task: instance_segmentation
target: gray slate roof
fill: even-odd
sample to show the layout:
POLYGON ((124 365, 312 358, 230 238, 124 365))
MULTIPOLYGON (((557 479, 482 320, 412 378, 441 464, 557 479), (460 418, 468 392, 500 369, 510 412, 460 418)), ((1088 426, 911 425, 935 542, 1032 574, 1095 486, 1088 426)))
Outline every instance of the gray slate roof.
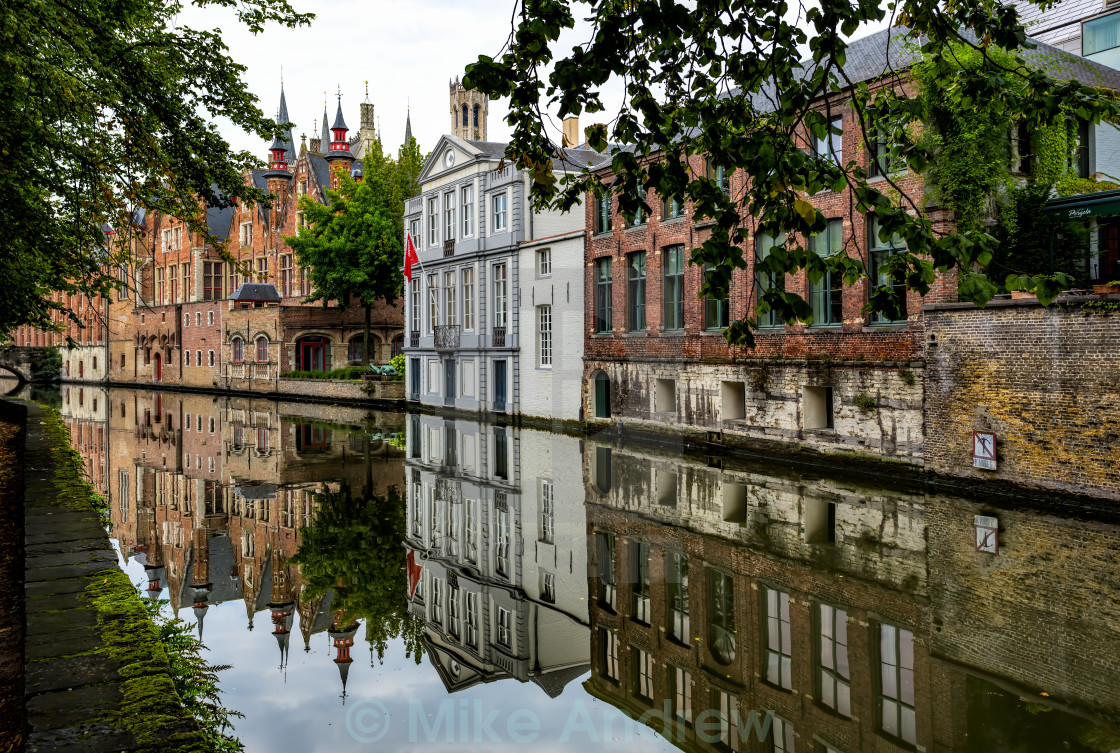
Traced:
POLYGON ((218 241, 225 240, 228 236, 231 228, 231 224, 235 211, 235 206, 228 206, 219 208, 211 207, 207 209, 206 216, 206 220, 209 233, 218 241))
POLYGON ((231 300, 246 302, 280 302, 281 298, 276 288, 273 284, 263 283, 243 283, 234 292, 231 296, 231 300))

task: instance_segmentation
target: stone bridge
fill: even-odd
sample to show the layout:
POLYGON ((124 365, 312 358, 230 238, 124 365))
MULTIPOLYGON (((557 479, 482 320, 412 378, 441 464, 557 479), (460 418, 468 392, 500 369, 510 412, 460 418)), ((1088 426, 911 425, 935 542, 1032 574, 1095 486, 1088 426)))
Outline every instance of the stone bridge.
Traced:
POLYGON ((5 371, 15 376, 22 382, 32 381, 47 371, 51 371, 53 376, 57 377, 60 363, 56 348, 43 347, 7 346, 0 348, 0 373, 5 371))

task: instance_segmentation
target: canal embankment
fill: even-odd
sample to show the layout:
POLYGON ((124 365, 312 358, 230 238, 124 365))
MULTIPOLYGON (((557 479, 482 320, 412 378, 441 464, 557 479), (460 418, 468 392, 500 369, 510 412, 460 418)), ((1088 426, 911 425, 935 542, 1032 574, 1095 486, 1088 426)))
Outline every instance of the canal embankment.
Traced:
POLYGON ((205 732, 184 705, 177 690, 171 659, 155 623, 132 583, 120 569, 106 530, 109 509, 86 481, 80 457, 71 448, 66 428, 55 411, 32 404, 4 401, 6 417, 25 411, 22 457, 23 536, 26 548, 23 576, 23 700, 27 751, 49 751, 53 753, 150 750, 199 751, 212 749, 205 732))

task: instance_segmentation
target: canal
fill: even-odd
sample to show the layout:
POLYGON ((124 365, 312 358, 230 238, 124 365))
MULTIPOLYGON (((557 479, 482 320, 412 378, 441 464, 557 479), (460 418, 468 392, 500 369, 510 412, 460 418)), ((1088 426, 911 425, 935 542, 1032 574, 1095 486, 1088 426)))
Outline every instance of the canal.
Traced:
POLYGON ((766 460, 693 457, 672 446, 633 446, 610 436, 577 437, 465 420, 239 397, 63 385, 55 399, 94 486, 111 503, 111 534, 125 570, 145 599, 166 600, 164 609, 195 625, 211 663, 230 667, 220 673, 224 704, 242 714, 234 731, 248 751, 427 750, 512 750, 531 743, 544 750, 856 752, 860 751, 1119 751, 1120 740, 1120 529, 1114 522, 870 482, 865 478, 766 460))

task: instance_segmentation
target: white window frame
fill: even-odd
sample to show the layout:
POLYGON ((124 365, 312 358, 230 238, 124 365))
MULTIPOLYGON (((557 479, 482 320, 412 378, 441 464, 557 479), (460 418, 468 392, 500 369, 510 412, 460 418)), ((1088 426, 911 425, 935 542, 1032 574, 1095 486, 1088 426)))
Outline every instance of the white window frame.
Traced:
POLYGON ((509 227, 508 218, 508 201, 506 192, 491 195, 491 234, 508 232, 509 227))
POLYGON ((462 231, 461 238, 470 238, 474 236, 474 185, 470 184, 462 187, 461 192, 461 202, 460 206, 462 231))
POLYGON ((449 325, 453 325, 457 323, 456 296, 457 275, 455 269, 445 270, 443 274, 443 291, 445 324, 449 325))
POLYGON ((438 195, 427 198, 428 214, 428 246, 433 247, 438 245, 439 239, 439 200, 438 195))
POLYGON ((508 267, 506 263, 500 262, 492 266, 492 277, 494 292, 494 308, 493 327, 505 327, 508 323, 508 267))
POLYGON ((537 277, 550 277, 552 274, 552 269, 551 248, 543 248, 536 251, 536 273, 537 277))
POLYGON ((553 360, 552 305, 545 304, 537 307, 538 355, 538 366, 542 368, 551 369, 553 360))
POLYGON ((462 289, 462 321, 463 329, 467 331, 472 331, 475 325, 474 308, 475 297, 474 266, 467 266, 460 269, 460 278, 462 289))
POLYGON ((444 194, 443 199, 444 225, 444 240, 450 240, 454 239, 457 231, 455 211, 456 207, 456 191, 449 191, 444 194))
POLYGON ((240 242, 242 246, 251 246, 253 242, 252 222, 242 222, 240 226, 240 242))
POLYGON ((421 329, 420 277, 412 279, 410 284, 411 290, 411 308, 410 331, 419 333, 421 329))

